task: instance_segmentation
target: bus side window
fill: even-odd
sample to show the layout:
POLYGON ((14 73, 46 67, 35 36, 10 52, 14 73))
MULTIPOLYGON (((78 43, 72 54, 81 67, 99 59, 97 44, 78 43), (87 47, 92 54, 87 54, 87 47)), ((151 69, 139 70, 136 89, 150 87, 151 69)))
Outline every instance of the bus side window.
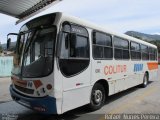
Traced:
POLYGON ((129 51, 129 41, 121 38, 115 37, 114 38, 114 55, 115 59, 123 60, 127 59, 126 60, 130 58, 129 51))
POLYGON ((89 58, 89 54, 88 50, 89 52, 88 38, 83 36, 77 35, 76 40, 75 39, 73 46, 72 44, 72 48, 70 44, 70 57, 85 58, 89 58))
POLYGON ((65 32, 63 32, 62 36, 61 49, 60 58, 64 59, 65 57, 65 59, 69 58, 69 56, 68 51, 69 53, 68 44, 69 44, 67 40, 68 38, 69 40, 68 36, 69 38, 69 33, 65 32))
POLYGON ((141 44, 141 48, 142 56, 142 60, 149 60, 149 53, 148 46, 144 45, 141 44))
POLYGON ((71 28, 67 25, 66 24, 63 28, 62 40, 61 51, 61 55, 60 53, 61 58, 65 58, 66 59, 70 58, 74 59, 79 58, 88 58, 89 60, 89 40, 88 36, 86 29, 85 29, 81 27, 76 27, 73 25, 70 26, 71 28), (72 37, 73 34, 75 38, 72 37), (69 31, 70 28, 71 31, 69 31), (78 33, 79 32, 81 33, 78 33))
POLYGON ((155 60, 158 60, 157 56, 158 58, 158 52, 156 48, 155 53, 155 58, 156 56, 155 60))
POLYGON ((111 35, 108 35, 104 33, 94 31, 92 37, 93 35, 93 41, 92 39, 93 43, 93 57, 96 59, 112 59, 113 57, 113 52, 112 43, 112 39, 111 35))
POLYGON ((141 51, 140 44, 135 42, 131 42, 131 48, 130 46, 131 55, 131 59, 134 60, 141 60, 141 51))
POLYGON ((152 59, 152 61, 156 60, 157 54, 156 53, 156 49, 155 49, 151 47, 149 47, 149 57, 151 61, 152 59))
POLYGON ((80 73, 84 71, 89 65, 90 58, 89 57, 89 37, 87 29, 81 26, 75 25, 69 23, 65 23, 63 24, 62 35, 62 39, 61 46, 59 63, 60 69, 64 76, 71 77, 80 73))

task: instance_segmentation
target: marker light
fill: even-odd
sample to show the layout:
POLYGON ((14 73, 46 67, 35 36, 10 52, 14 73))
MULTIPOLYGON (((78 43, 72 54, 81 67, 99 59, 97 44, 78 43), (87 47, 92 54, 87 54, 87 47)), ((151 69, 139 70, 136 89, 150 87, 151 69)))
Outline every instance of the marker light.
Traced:
POLYGON ((34 107, 33 109, 40 112, 45 112, 47 110, 43 107, 34 107))
POLYGON ((48 90, 51 90, 52 89, 52 85, 50 84, 48 84, 47 87, 48 90))

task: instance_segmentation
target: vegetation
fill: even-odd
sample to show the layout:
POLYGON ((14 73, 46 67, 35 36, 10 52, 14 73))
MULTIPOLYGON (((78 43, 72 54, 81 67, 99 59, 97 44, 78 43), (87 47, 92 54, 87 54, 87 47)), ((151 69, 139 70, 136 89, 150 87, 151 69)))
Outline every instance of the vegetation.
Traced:
POLYGON ((3 49, 1 45, 0 46, 0 53, 4 52, 3 51, 3 49))

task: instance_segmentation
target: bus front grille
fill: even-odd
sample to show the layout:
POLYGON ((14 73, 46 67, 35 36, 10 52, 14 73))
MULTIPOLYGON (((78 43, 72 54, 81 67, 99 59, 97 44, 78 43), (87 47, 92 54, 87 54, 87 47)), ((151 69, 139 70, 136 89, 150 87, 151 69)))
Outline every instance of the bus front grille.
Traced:
POLYGON ((26 88, 25 88, 15 85, 15 88, 20 91, 28 94, 34 94, 34 90, 26 88))

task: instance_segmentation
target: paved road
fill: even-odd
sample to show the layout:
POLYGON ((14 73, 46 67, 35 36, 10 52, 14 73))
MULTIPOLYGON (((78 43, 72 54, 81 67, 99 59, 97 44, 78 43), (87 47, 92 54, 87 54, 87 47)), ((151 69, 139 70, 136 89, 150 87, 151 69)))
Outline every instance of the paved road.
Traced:
MULTIPOLYGON (((160 112, 160 93, 159 95, 160 87, 160 78, 159 80, 153 81, 150 82, 147 88, 143 88, 135 87, 128 90, 109 97, 107 101, 105 106, 99 110, 98 110, 94 112, 89 112, 86 108, 86 106, 82 107, 79 108, 68 112, 63 115, 59 116, 53 115, 48 116, 39 114, 22 106, 18 104, 13 101, 4 102, 0 104, 0 113, 6 113, 11 114, 18 115, 21 120, 29 120, 33 119, 34 120, 36 119, 41 120, 45 119, 46 120, 89 120, 87 119, 96 120, 104 120, 105 118, 105 114, 119 114, 140 113, 150 113, 159 114, 160 112)), ((159 74, 160 76, 160 72, 159 70, 159 74)))
POLYGON ((9 86, 11 83, 11 81, 9 77, 7 78, 0 78, 0 103, 12 100, 9 93, 9 86))

